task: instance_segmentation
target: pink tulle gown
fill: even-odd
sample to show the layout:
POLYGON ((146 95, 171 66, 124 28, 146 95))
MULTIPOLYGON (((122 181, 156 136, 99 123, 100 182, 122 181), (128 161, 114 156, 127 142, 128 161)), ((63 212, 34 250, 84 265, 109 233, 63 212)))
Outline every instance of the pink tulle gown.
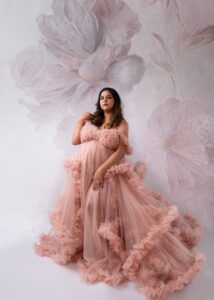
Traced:
POLYGON ((126 155, 132 154, 132 149, 125 135, 121 134, 117 128, 101 129, 87 121, 81 130, 81 144, 78 152, 71 156, 65 158, 63 162, 68 175, 68 179, 63 192, 56 201, 54 210, 49 213, 49 220, 52 226, 49 233, 40 235, 38 242, 33 244, 33 248, 38 255, 51 257, 56 263, 65 265, 74 262, 78 262, 78 268, 85 281, 92 282, 103 281, 111 285, 115 286, 128 279, 137 283, 139 288, 143 290, 148 299, 164 299, 173 291, 181 289, 187 284, 191 282, 193 278, 201 269, 206 257, 195 248, 202 234, 202 228, 191 215, 181 215, 176 206, 171 204, 159 194, 152 191, 144 186, 143 179, 145 167, 142 162, 131 162, 125 155, 119 162, 108 169, 104 177, 104 187, 94 191, 92 184, 93 174, 100 165, 104 163, 117 147, 121 138, 126 147, 126 155))

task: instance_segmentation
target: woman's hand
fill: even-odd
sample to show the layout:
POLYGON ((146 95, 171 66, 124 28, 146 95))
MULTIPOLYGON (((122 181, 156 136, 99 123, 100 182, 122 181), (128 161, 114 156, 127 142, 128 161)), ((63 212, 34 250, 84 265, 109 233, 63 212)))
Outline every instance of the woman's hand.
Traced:
POLYGON ((88 120, 89 119, 91 114, 88 112, 86 112, 82 114, 78 120, 75 127, 73 131, 72 138, 71 142, 72 142, 73 145, 77 145, 81 143, 80 132, 82 127, 84 126, 85 120, 88 120))
POLYGON ((103 168, 99 167, 95 172, 93 178, 93 190, 98 190, 98 188, 103 188, 104 180, 104 176, 105 172, 103 168))

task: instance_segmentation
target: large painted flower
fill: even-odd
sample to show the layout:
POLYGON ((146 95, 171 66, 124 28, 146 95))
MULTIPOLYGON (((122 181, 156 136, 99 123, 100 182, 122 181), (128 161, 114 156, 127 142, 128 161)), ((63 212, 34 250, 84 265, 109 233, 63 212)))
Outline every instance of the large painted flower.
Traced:
POLYGON ((96 100, 98 92, 103 86, 111 86, 117 89, 121 94, 130 92, 133 86, 140 81, 144 73, 144 62, 142 58, 134 54, 128 55, 131 45, 131 39, 140 29, 140 24, 135 13, 131 10, 125 2, 121 0, 103 1, 79 0, 54 0, 52 5, 53 15, 39 15, 38 20, 38 25, 42 34, 41 41, 41 47, 28 49, 17 55, 13 65, 13 74, 18 87, 23 89, 29 95, 33 96, 37 103, 31 103, 22 99, 21 103, 30 109, 30 118, 39 125, 58 119, 62 120, 58 127, 63 127, 64 136, 69 133, 65 130, 66 122, 72 123, 68 116, 78 115, 84 103, 84 109, 91 109, 96 100))
POLYGON ((29 118, 36 124, 41 125, 46 124, 57 119, 61 119, 66 113, 71 113, 76 104, 75 101, 71 101, 71 97, 80 81, 76 76, 75 72, 66 70, 59 65, 54 65, 46 62, 45 52, 40 49, 31 47, 16 56, 16 60, 12 68, 12 73, 18 87, 24 90, 27 96, 32 96, 35 100, 32 102, 26 101, 21 98, 20 103, 28 107, 30 111, 29 118))
POLYGON ((214 117, 207 112, 200 106, 193 102, 188 101, 184 102, 174 98, 171 98, 166 101, 155 108, 150 117, 148 123, 148 132, 149 136, 147 142, 147 148, 148 158, 158 174, 166 179, 171 192, 175 194, 181 191, 187 190, 200 185, 205 182, 214 175, 214 117))

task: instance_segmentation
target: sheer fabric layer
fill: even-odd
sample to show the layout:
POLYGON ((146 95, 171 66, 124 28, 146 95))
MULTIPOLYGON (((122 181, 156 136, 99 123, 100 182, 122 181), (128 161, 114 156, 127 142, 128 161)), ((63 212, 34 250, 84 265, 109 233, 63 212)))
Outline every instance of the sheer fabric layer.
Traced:
POLYGON ((103 190, 94 191, 92 185, 93 173, 115 150, 121 139, 125 143, 128 156, 132 152, 132 148, 129 144, 127 137, 115 129, 107 129, 101 130, 87 122, 81 131, 81 139, 82 143, 78 152, 69 157, 65 157, 63 163, 65 170, 68 174, 66 188, 56 201, 53 211, 49 212, 49 218, 51 225, 50 232, 41 235, 38 242, 33 245, 34 249, 38 255, 50 257, 57 263, 65 265, 76 261, 83 279, 89 282, 103 281, 111 285, 115 286, 128 279, 137 283, 150 300, 163 299, 171 293, 182 288, 191 281, 200 270, 206 257, 195 248, 202 234, 202 229, 193 216, 188 214, 180 215, 177 207, 169 203, 163 196, 148 189, 143 182, 146 170, 145 165, 141 162, 132 163, 125 157, 117 164, 113 166, 105 173, 103 190))

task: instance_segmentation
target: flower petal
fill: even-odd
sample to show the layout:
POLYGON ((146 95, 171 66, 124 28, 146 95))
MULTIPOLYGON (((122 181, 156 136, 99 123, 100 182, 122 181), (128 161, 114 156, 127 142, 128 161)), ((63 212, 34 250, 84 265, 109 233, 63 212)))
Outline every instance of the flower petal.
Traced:
POLYGON ((57 42, 61 40, 61 38, 58 32, 58 25, 54 16, 52 15, 47 16, 45 15, 40 14, 37 18, 37 20, 38 26, 40 30, 47 39, 57 42))
POLYGON ((40 29, 44 35, 46 39, 45 45, 57 49, 63 53, 82 59, 87 57, 87 56, 95 51, 99 44, 102 38, 102 29, 96 17, 88 7, 85 7, 78 2, 78 0, 54 0, 52 5, 54 16, 47 16, 41 15, 38 19, 40 29))
POLYGON ((100 48, 85 60, 79 69, 79 73, 81 77, 85 80, 95 82, 103 79, 106 71, 112 61, 113 57, 113 50, 111 46, 105 46, 107 47, 100 48))
POLYGON ((13 63, 11 71, 14 78, 18 87, 24 89, 27 94, 35 97, 39 103, 45 102, 49 102, 60 101, 63 105, 63 101, 70 101, 72 94, 74 91, 76 86, 80 81, 81 79, 76 71, 65 70, 62 66, 58 65, 53 65, 46 62, 45 56, 42 50, 38 48, 31 47, 18 54, 13 63))
MULTIPOLYGON (((155 108, 150 117, 148 127, 151 138, 147 140, 146 144, 150 145, 148 150, 151 160, 155 161, 156 171, 161 170, 165 173, 170 189, 174 194, 181 190, 185 190, 192 188, 205 182, 212 176, 214 176, 214 164, 211 165, 213 152, 209 150, 214 149, 214 142, 211 137, 213 131, 212 126, 208 126, 208 124, 213 118, 213 116, 209 115, 204 109, 197 104, 189 101, 187 103, 171 98, 155 108)), ((163 173, 159 175, 163 176, 163 173)))
POLYGON ((20 99, 19 103, 27 107, 30 111, 28 116, 30 120, 34 123, 38 125, 37 128, 39 128, 39 127, 57 120, 58 119, 62 118, 63 115, 61 109, 58 108, 54 103, 48 102, 40 104, 31 103, 26 101, 22 99, 20 99))
POLYGON ((207 44, 213 41, 214 39, 214 25, 211 25, 199 30, 192 36, 188 37, 188 49, 194 49, 194 48, 202 46, 207 44))
POLYGON ((41 82, 41 78, 44 66, 44 60, 45 60, 43 51, 35 47, 30 47, 18 54, 17 55, 14 60, 12 64, 11 72, 14 79, 15 79, 16 83, 17 86, 22 89, 26 89, 29 88, 35 84, 35 82, 41 82))
POLYGON ((115 84, 122 89, 126 91, 131 91, 132 87, 139 82, 142 78, 144 74, 145 67, 144 66, 144 62, 142 58, 136 55, 130 55, 119 59, 111 65, 108 69, 106 73, 106 80, 111 84, 115 84))
POLYGON ((126 44, 133 36, 135 34, 140 30, 141 26, 136 13, 134 13, 130 7, 123 1, 119 0, 109 1, 104 0, 96 1, 93 7, 93 11, 97 17, 101 17, 106 27, 108 36, 110 37, 110 41, 114 44, 126 44))

